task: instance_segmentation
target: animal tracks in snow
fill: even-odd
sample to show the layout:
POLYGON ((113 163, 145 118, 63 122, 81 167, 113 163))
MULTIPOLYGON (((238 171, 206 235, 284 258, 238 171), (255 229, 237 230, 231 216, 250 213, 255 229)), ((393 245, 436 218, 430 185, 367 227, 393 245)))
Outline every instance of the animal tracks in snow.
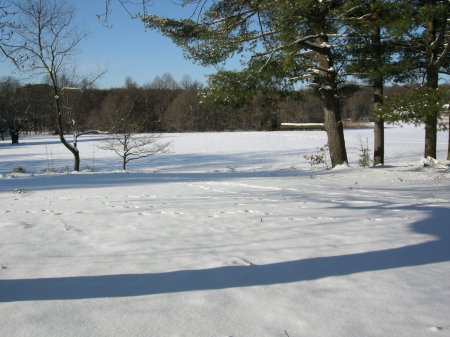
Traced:
POLYGON ((336 217, 317 216, 309 216, 299 217, 295 216, 297 217, 288 217, 289 220, 298 221, 317 220, 326 221, 335 220, 339 220, 342 218, 336 217))
POLYGON ((234 257, 231 263, 233 265, 242 265, 251 266, 256 265, 249 260, 249 259, 241 257, 236 257, 235 259, 234 257))
POLYGON ((168 211, 155 211, 153 212, 138 212, 137 214, 141 216, 149 216, 161 214, 174 215, 183 215, 186 213, 180 212, 172 211, 174 212, 168 211))
POLYGON ((429 330, 432 332, 439 333, 443 331, 444 329, 442 327, 438 326, 433 326, 435 327, 431 327, 429 330))
MULTIPOLYGON (((387 208, 385 198, 376 199, 356 188, 350 191, 346 189, 327 190, 311 184, 293 184, 289 186, 277 185, 278 181, 265 183, 261 180, 251 180, 242 182, 238 181, 207 181, 182 183, 175 188, 175 192, 168 190, 155 190, 156 193, 138 193, 144 191, 137 189, 135 194, 131 189, 124 193, 101 195, 82 194, 75 198, 56 194, 45 195, 34 203, 24 206, 29 201, 23 198, 21 207, 15 201, 2 212, 6 217, 8 213, 39 214, 48 217, 52 217, 60 223, 56 228, 65 230, 72 235, 78 233, 90 233, 92 224, 100 224, 106 231, 110 226, 110 219, 114 219, 125 228, 131 228, 136 231, 144 231, 155 226, 160 226, 172 221, 196 228, 201 232, 212 232, 233 234, 236 227, 245 224, 262 231, 272 224, 276 224, 281 229, 295 227, 327 225, 337 223, 356 222, 357 214, 361 210, 374 208, 370 216, 358 217, 358 222, 372 223, 376 226, 380 226, 383 218, 393 223, 413 221, 402 212, 403 205, 392 201, 387 208), (227 222, 227 229, 218 225, 222 222, 227 222), (71 202, 76 205, 76 209, 71 208, 71 202), (384 213, 378 213, 377 209, 384 213)), ((29 218, 25 218, 26 222, 35 225, 29 218)), ((435 197, 428 201, 440 202, 435 197)), ((382 194, 387 199, 390 195, 382 194)))

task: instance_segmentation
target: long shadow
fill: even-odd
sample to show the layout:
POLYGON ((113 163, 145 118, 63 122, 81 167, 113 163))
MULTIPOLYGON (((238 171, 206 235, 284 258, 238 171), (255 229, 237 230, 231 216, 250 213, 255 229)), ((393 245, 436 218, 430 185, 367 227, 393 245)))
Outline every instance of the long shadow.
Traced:
MULTIPOLYGON (((272 167, 271 157, 277 158, 281 157, 292 158, 301 158, 301 154, 297 151, 273 152, 247 152, 228 154, 198 154, 194 153, 178 154, 169 154, 151 157, 138 161, 132 162, 126 167, 133 173, 138 174, 152 170, 157 170, 175 172, 197 172, 211 172, 215 173, 226 172, 234 172, 251 167, 253 171, 258 170, 264 170, 264 167, 272 167)), ((32 186, 38 186, 40 180, 44 181, 47 179, 38 174, 50 166, 60 170, 67 166, 71 168, 73 164, 73 157, 68 156, 63 158, 48 159, 44 153, 34 158, 26 158, 22 155, 11 154, 2 158, 0 165, 0 173, 7 175, 15 168, 19 167, 23 167, 27 172, 37 174, 33 177, 16 177, 34 185, 32 186)), ((117 177, 121 177, 116 173, 111 176, 111 170, 117 170, 121 169, 121 162, 119 157, 111 158, 86 158, 81 160, 81 169, 87 165, 91 167, 95 167, 95 180, 106 180, 100 175, 103 174, 107 177, 106 181, 111 181, 112 176, 117 177)), ((88 182, 92 182, 93 178, 85 174, 81 175, 76 174, 82 187, 88 182)), ((56 177, 54 174, 51 179, 61 180, 61 177, 56 177)), ((289 170, 292 172, 298 172, 298 170, 289 170)), ((74 178, 68 178, 69 181, 74 178)))
MULTIPOLYGON (((11 144, 11 142, 6 141, 0 142, 0 148, 5 147, 13 147, 36 146, 41 146, 53 144, 59 144, 63 145, 59 139, 59 136, 53 134, 54 140, 48 140, 48 138, 44 138, 42 141, 38 141, 34 140, 37 138, 31 138, 31 140, 27 137, 20 137, 19 141, 20 142, 15 144, 11 144)), ((97 137, 87 136, 88 137, 83 137, 78 139, 77 142, 79 143, 90 142, 95 141, 99 139, 97 135, 97 137)), ((72 136, 68 135, 68 141, 72 143, 72 136)))
MULTIPOLYGON (((100 173, 54 174, 31 176, 24 176, 12 179, 1 179, 0 192, 9 192, 13 189, 18 188, 27 191, 50 190, 54 190, 75 188, 79 189, 84 188, 90 188, 120 186, 129 186, 162 183, 174 183, 208 181, 219 181, 246 178, 285 177, 289 177, 305 175, 311 175, 311 171, 303 171, 286 169, 284 170, 267 170, 243 172, 236 171, 224 172, 174 172, 162 173, 158 172, 144 173, 132 173, 120 172, 100 173)), ((318 171, 313 173, 315 175, 320 175, 331 174, 327 171, 318 171)))
MULTIPOLYGON (((127 168, 132 171, 143 169, 158 169, 182 171, 195 170, 193 171, 233 170, 243 167, 264 167, 271 166, 273 162, 272 158, 287 158, 291 159, 294 158, 301 159, 303 154, 315 151, 314 149, 306 149, 301 151, 278 151, 274 152, 270 151, 244 152, 228 154, 203 154, 199 153, 169 154, 158 156, 153 156, 137 161, 130 162, 127 168)), ((40 156, 32 157, 27 157, 22 154, 10 153, 2 158, 0 171, 6 173, 16 167, 20 166, 26 169, 30 172, 40 173, 47 167, 49 163, 56 168, 67 165, 71 167, 73 163, 73 158, 68 151, 63 157, 55 158, 50 158, 44 151, 40 156)), ((86 164, 91 166, 95 166, 98 172, 107 172, 114 168, 121 169, 121 159, 117 156, 109 158, 90 158, 87 151, 82 151, 81 168, 86 164)))
POLYGON ((450 210, 442 207, 416 207, 408 209, 423 210, 429 213, 429 218, 413 224, 412 228, 415 232, 433 235, 436 239, 423 243, 404 247, 354 254, 314 258, 262 265, 238 266, 231 266, 199 270, 184 270, 162 273, 90 276, 53 278, 0 280, 0 302, 47 300, 63 300, 125 297, 193 291, 280 284, 290 283, 365 272, 423 265, 450 261, 450 210))

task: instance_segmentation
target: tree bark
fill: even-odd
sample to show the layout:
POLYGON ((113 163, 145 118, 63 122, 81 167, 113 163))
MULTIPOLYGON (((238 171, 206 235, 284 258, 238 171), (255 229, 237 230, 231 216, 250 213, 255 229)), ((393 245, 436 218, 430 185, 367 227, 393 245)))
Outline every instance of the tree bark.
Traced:
POLYGON ((19 131, 15 129, 11 129, 10 131, 10 135, 12 144, 16 144, 19 143, 19 131))
MULTIPOLYGON (((384 119, 379 117, 375 117, 374 136, 374 153, 373 164, 374 166, 379 165, 384 165, 384 119)), ((383 86, 382 81, 375 80, 373 89, 374 91, 374 103, 373 108, 375 113, 379 109, 382 104, 383 100, 383 86)))
MULTIPOLYGON (((348 164, 343 127, 343 123, 341 115, 341 109, 336 80, 336 72, 333 67, 333 58, 331 53, 328 49, 328 52, 320 53, 318 55, 319 67, 323 70, 320 70, 320 76, 322 83, 320 90, 321 97, 324 107, 323 107, 325 122, 324 124, 327 135, 332 167, 346 163, 348 164)), ((320 45, 327 42, 325 38, 319 38, 317 42, 320 45)))
POLYGON ((80 158, 78 149, 70 145, 67 141, 64 136, 64 132, 61 107, 60 98, 59 94, 57 90, 54 90, 55 96, 55 105, 57 116, 58 132, 61 143, 73 154, 74 158, 74 166, 73 171, 77 171, 77 173, 80 169, 80 158))
POLYGON ((424 158, 431 157, 436 159, 437 155, 437 126, 438 118, 437 114, 433 113, 426 116, 425 125, 425 143, 424 158))
MULTIPOLYGON (((381 32, 380 27, 371 28, 371 35, 373 50, 373 56, 376 67, 373 82, 373 112, 374 116, 381 107, 383 103, 383 99, 384 79, 381 70, 383 64, 382 59, 381 36, 381 32)), ((374 151, 373 166, 384 164, 384 119, 380 117, 375 117, 374 138, 374 151)))
POLYGON ((335 98, 331 90, 323 90, 322 96, 324 105, 325 129, 327 133, 328 143, 332 167, 346 163, 348 163, 343 128, 343 124, 340 111, 340 104, 339 99, 335 98))
POLYGON ((20 123, 15 120, 15 117, 12 122, 12 126, 9 129, 9 131, 11 139, 12 144, 18 144, 19 142, 20 124, 20 123))
POLYGON ((373 164, 374 166, 379 165, 383 165, 384 163, 384 120, 381 118, 375 120, 374 133, 374 153, 373 164))
POLYGON ((448 125, 449 131, 448 145, 448 149, 447 160, 450 160, 450 113, 449 116, 449 127, 448 125))
MULTIPOLYGON (((437 31, 437 21, 433 18, 427 19, 426 36, 428 66, 426 70, 426 85, 428 89, 434 90, 438 89, 439 77, 439 67, 436 63, 437 56, 437 49, 433 45, 434 40, 435 42, 437 31)), ((424 158, 431 157, 436 159, 437 153, 436 149, 437 147, 437 131, 438 113, 432 112, 425 117, 425 143, 424 158)))

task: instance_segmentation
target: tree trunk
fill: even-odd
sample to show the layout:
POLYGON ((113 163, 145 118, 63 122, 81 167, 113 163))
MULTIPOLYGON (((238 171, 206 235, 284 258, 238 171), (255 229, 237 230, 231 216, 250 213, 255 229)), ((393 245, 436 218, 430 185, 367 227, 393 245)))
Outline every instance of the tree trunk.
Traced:
MULTIPOLYGON (((384 119, 380 117, 375 117, 374 138, 374 153, 373 164, 374 166, 379 165, 384 165, 384 119)), ((383 100, 383 81, 379 79, 375 79, 373 88, 374 92, 374 105, 373 103, 374 114, 381 107, 383 100)))
POLYGON ((9 129, 9 131, 11 139, 12 144, 18 144, 19 142, 20 124, 21 123, 16 122, 15 117, 12 122, 12 126, 9 129))
POLYGON ((384 120, 380 118, 375 121, 374 132, 374 152, 373 165, 375 166, 384 164, 384 120))
POLYGON ((436 159, 437 155, 437 128, 438 116, 435 114, 431 114, 426 116, 425 125, 425 143, 424 158, 431 157, 436 159))
POLYGON ((14 129, 15 130, 10 130, 10 135, 12 144, 16 144, 19 143, 19 131, 14 129))
MULTIPOLYGON (((426 70, 426 85, 428 89, 434 90, 438 89, 439 77, 438 66, 435 65, 437 57, 437 49, 432 46, 436 38, 436 30, 437 24, 435 18, 429 18, 427 22, 426 32, 427 56, 429 64, 426 70)), ((438 114, 434 112, 428 114, 425 119, 425 143, 424 158, 431 157, 435 159, 437 155, 436 151, 437 145, 437 130, 438 114)))
POLYGON ((449 131, 448 145, 448 149, 447 160, 450 160, 450 113, 449 116, 449 127, 448 125, 449 131))
MULTIPOLYGON (((377 112, 381 107, 383 103, 383 97, 384 81, 383 74, 380 72, 383 65, 382 57, 381 36, 381 31, 380 27, 374 27, 371 31, 371 41, 373 48, 373 57, 376 67, 373 82, 373 114, 376 116, 377 112)), ((384 118, 379 117, 375 117, 374 138, 374 151, 373 166, 384 164, 384 118)))
POLYGON ((77 173, 80 169, 80 159, 79 152, 77 148, 70 145, 67 141, 64 136, 64 132, 62 118, 62 114, 60 102, 60 98, 56 90, 55 91, 55 105, 57 114, 57 118, 58 130, 60 140, 65 147, 73 154, 74 158, 74 166, 73 171, 77 171, 77 173))
POLYGON ((329 93, 328 90, 323 90, 322 97, 324 105, 325 128, 327 133, 328 143, 332 167, 346 163, 348 163, 343 128, 343 124, 340 112, 340 104, 339 99, 334 97, 333 93, 329 93))
MULTIPOLYGON (((332 167, 346 163, 348 164, 343 127, 343 123, 341 115, 341 109, 336 80, 336 72, 333 67, 333 60, 331 52, 318 54, 319 67, 321 68, 320 75, 322 82, 320 90, 321 97, 324 108, 323 108, 325 120, 324 126, 327 133, 328 143, 332 167)), ((318 44, 320 45, 327 42, 325 38, 318 38, 318 44)))
POLYGON ((126 165, 128 161, 128 148, 129 140, 131 136, 131 134, 125 131, 124 130, 123 139, 123 159, 122 168, 124 172, 126 169, 126 165))

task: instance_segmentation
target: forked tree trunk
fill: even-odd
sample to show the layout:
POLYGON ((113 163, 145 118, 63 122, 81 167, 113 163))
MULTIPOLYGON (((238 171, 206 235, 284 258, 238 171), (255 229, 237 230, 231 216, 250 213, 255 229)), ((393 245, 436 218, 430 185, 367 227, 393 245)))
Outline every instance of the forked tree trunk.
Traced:
MULTIPOLYGON (((322 82, 320 90, 322 102, 324 106, 324 114, 325 122, 324 124, 327 135, 332 167, 346 163, 348 163, 345 142, 341 112, 340 101, 337 88, 336 77, 336 73, 334 69, 333 58, 331 52, 318 54, 319 67, 321 68, 320 75, 322 82)), ((317 42, 320 44, 327 42, 325 38, 319 38, 317 42)))

